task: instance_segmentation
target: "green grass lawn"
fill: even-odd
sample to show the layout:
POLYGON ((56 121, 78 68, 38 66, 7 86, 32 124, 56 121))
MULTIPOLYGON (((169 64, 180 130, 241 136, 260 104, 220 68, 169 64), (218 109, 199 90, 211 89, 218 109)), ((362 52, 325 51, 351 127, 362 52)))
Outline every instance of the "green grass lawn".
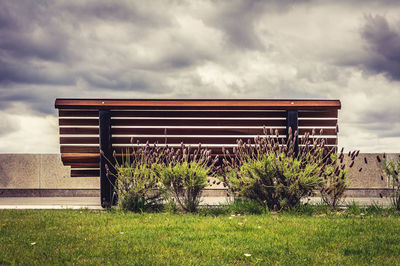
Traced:
POLYGON ((246 216, 171 214, 167 213, 145 214, 134 214, 117 211, 29 210, 0 210, 0 264, 52 264, 176 264, 202 264, 206 265, 241 264, 288 264, 292 265, 305 264, 384 264, 391 265, 400 263, 400 219, 398 215, 380 216, 371 214, 345 215, 336 213, 311 215, 282 214, 244 215, 246 216))

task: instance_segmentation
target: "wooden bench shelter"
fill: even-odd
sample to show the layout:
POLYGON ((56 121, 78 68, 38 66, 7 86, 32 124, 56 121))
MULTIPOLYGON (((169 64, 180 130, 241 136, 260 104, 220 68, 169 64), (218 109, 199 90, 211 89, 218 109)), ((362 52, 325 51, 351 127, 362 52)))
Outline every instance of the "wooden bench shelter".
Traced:
POLYGON ((112 187, 105 174, 105 167, 106 161, 100 155, 100 149, 111 159, 114 149, 118 155, 132 145, 130 141, 132 137, 142 143, 147 141, 151 143, 158 142, 160 146, 166 143, 170 146, 180 146, 181 142, 187 145, 196 145, 200 143, 205 147, 211 149, 213 154, 221 154, 223 146, 228 147, 235 147, 237 139, 253 141, 254 137, 258 135, 264 135, 262 127, 277 129, 281 138, 287 138, 289 127, 299 132, 300 136, 315 129, 318 133, 321 128, 329 146, 337 146, 337 134, 336 130, 338 114, 341 104, 339 100, 238 100, 150 99, 56 99, 55 106, 59 111, 60 147, 61 157, 64 164, 72 167, 71 177, 101 177, 101 200, 102 206, 110 206, 112 198, 112 187))

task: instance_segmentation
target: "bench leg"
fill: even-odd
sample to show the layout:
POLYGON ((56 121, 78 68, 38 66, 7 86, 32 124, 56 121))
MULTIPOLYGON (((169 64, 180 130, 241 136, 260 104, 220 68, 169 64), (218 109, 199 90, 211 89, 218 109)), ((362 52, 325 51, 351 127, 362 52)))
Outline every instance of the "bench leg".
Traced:
POLYGON ((104 208, 109 208, 114 204, 113 199, 114 188, 115 182, 115 177, 111 175, 107 176, 106 171, 106 163, 111 171, 113 170, 113 166, 111 166, 109 162, 114 163, 111 136, 112 138, 111 129, 111 118, 109 110, 99 110, 99 142, 100 150, 103 151, 103 155, 100 155, 100 179, 101 201, 101 206, 104 208))
POLYGON ((289 128, 293 129, 292 130, 292 138, 294 138, 295 143, 294 147, 294 151, 297 156, 299 148, 298 138, 298 134, 295 138, 294 134, 298 129, 298 111, 296 110, 288 110, 287 113, 287 123, 286 127, 287 131, 287 141, 289 138, 289 128))

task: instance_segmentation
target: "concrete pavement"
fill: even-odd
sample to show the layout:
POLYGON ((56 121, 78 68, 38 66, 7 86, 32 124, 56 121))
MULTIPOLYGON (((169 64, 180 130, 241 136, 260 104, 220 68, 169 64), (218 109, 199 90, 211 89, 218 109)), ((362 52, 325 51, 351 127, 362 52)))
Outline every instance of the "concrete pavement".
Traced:
MULTIPOLYGON (((102 210, 100 203, 100 199, 97 197, 0 197, 0 209, 83 209, 81 208, 89 209, 102 210)), ((343 205, 351 204, 353 201, 359 205, 363 206, 375 204, 383 206, 390 206, 390 199, 386 198, 346 198, 343 205)), ((221 204, 226 204, 232 201, 232 198, 222 197, 204 197, 200 205, 211 205, 213 206, 221 204)), ((316 197, 312 197, 309 202, 312 204, 320 203, 322 198, 316 197)))

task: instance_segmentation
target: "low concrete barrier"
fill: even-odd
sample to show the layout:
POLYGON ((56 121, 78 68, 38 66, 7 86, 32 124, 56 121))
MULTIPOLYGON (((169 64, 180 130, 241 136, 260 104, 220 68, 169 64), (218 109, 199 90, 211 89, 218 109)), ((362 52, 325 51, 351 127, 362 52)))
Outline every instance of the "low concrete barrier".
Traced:
MULTIPOLYGON (((100 184, 98 177, 86 177, 80 178, 70 177, 70 167, 63 166, 60 158, 60 154, 0 154, 0 197, 22 196, 45 197, 52 197, 56 196, 63 197, 69 196, 84 197, 98 197, 100 184)), ((349 169, 349 177, 350 187, 347 192, 347 196, 352 197, 379 197, 379 194, 387 195, 389 192, 389 186, 387 177, 381 172, 382 162, 378 162, 377 155, 383 160, 383 154, 373 153, 365 153, 359 155, 356 159, 353 167, 349 169)), ((221 184, 213 183, 213 179, 204 194, 206 196, 226 196, 226 192, 221 184)), ((399 154, 392 153, 385 156, 389 160, 393 160, 398 158, 399 154)), ((350 158, 346 155, 343 161, 349 166, 350 158)))
POLYGON ((63 166, 61 161, 60 154, 0 154, 0 196, 45 196, 49 197, 54 196, 95 196, 99 195, 99 189, 100 185, 99 178, 95 177, 75 178, 70 178, 70 167, 63 166))

